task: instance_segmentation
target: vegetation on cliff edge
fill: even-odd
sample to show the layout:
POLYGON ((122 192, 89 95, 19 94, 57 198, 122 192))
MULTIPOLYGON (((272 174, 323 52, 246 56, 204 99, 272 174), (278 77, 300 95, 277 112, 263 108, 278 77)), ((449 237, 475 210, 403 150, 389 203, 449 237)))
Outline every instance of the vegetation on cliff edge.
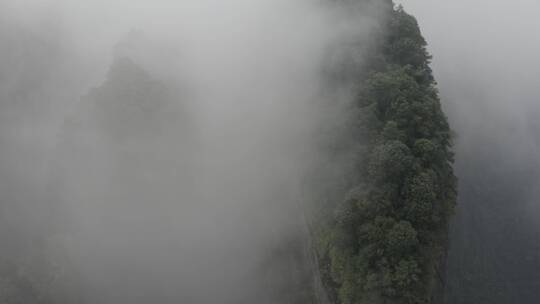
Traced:
POLYGON ((456 179, 452 169, 453 155, 451 148, 452 134, 440 103, 435 81, 429 66, 431 58, 426 49, 426 42, 422 36, 415 18, 409 15, 400 6, 392 8, 376 47, 367 60, 368 72, 356 80, 357 96, 354 105, 354 125, 363 127, 357 139, 364 148, 358 150, 359 155, 357 163, 351 164, 355 168, 356 182, 341 202, 335 202, 329 220, 315 229, 315 241, 323 281, 333 301, 346 304, 367 303, 431 303, 435 286, 442 280, 440 266, 444 259, 448 221, 456 201, 456 179))

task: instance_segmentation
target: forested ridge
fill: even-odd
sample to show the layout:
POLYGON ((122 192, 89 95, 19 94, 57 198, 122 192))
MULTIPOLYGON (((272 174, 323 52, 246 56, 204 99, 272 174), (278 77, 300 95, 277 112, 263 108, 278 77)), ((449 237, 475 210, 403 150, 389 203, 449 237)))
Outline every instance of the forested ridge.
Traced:
POLYGON ((452 134, 440 103, 435 81, 429 66, 431 58, 426 49, 426 42, 422 36, 415 18, 405 12, 401 6, 389 7, 388 18, 381 27, 377 43, 368 56, 366 68, 355 80, 357 96, 351 110, 351 132, 357 134, 357 162, 349 164, 355 169, 349 182, 347 193, 341 201, 328 201, 324 212, 316 214, 313 231, 322 280, 333 303, 433 303, 443 285, 448 224, 456 199, 456 178, 453 173, 452 134))

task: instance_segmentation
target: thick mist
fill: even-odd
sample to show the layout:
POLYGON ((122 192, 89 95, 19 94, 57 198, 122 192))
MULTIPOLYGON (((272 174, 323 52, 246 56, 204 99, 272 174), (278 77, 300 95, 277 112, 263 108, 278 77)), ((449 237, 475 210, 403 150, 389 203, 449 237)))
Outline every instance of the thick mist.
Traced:
POLYGON ((405 0, 401 2, 408 11, 417 17, 434 58, 433 67, 443 99, 443 104, 456 133, 457 174, 460 180, 460 191, 457 213, 451 232, 448 268, 448 303, 536 303, 538 298, 538 275, 540 236, 538 195, 540 172, 539 153, 540 107, 537 94, 540 77, 540 64, 537 58, 540 49, 538 12, 540 3, 530 0, 511 1, 427 1, 405 0))
POLYGON ((347 43, 366 43, 380 16, 377 5, 314 1, 256 0, 213 1, 209 0, 157 1, 28 1, 1 1, 0 8, 1 189, 3 260, 22 266, 16 272, 37 287, 32 292, 57 303, 305 303, 311 300, 317 277, 311 264, 302 203, 306 171, 321 159, 319 131, 329 122, 346 117, 344 110, 350 99, 345 88, 329 88, 327 72, 346 59, 361 65, 362 58, 345 58, 347 43))

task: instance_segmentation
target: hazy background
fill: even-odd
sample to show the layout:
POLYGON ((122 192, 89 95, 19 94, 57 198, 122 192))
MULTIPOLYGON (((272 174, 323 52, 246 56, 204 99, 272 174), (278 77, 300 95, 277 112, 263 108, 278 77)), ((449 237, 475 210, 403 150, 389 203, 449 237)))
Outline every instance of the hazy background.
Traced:
MULTIPOLYGON (((326 86, 328 70, 344 62, 362 63, 357 50, 350 50, 350 43, 366 43, 379 15, 375 6, 304 0, 232 0, 136 1, 0 0, 0 218, 1 264, 17 265, 12 272, 28 281, 22 295, 49 298, 55 303, 305 303, 312 300, 311 288, 316 278, 311 267, 301 205, 305 169, 318 161, 318 132, 323 124, 343 118, 342 106, 350 100, 346 90, 334 95, 326 86)), ((0 290, 18 290, 22 287, 1 281, 0 290)))
POLYGON ((540 79, 540 38, 540 21, 537 16, 540 3, 532 0, 504 1, 436 1, 402 0, 405 9, 416 16, 434 57, 433 68, 451 125, 456 132, 457 174, 460 180, 459 205, 451 233, 448 283, 449 303, 536 303, 540 293, 540 227, 538 223, 540 208, 538 197, 540 186, 540 101, 538 95, 538 86, 540 79))
MULTIPOLYGON (((0 258, 23 266, 18 272, 34 279, 37 288, 50 293, 57 303, 146 303, 151 299, 164 303, 251 303, 255 302, 282 303, 307 297, 293 293, 311 284, 311 267, 305 259, 305 241, 299 205, 303 170, 317 160, 315 138, 320 126, 342 117, 339 105, 330 113, 323 101, 333 96, 337 104, 346 103, 349 96, 326 91, 323 70, 347 57, 347 42, 366 40, 378 16, 376 7, 343 10, 317 1, 256 0, 136 1, 0 0, 0 258)), ((536 91, 540 79, 538 1, 438 1, 402 0, 406 10, 417 17, 434 57, 433 65, 445 110, 456 133, 457 173, 460 179, 460 200, 452 230, 448 274, 448 303, 535 303, 540 295, 540 237, 538 195, 540 191, 540 108, 536 91)))

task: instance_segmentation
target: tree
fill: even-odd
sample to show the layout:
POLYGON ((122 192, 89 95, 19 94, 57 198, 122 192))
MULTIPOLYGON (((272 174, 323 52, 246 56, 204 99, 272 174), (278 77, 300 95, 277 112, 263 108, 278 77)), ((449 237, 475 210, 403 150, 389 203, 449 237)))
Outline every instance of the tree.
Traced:
POLYGON ((324 229, 330 230, 323 242, 327 245, 317 247, 323 271, 328 268, 331 275, 327 277, 325 283, 336 302, 344 304, 377 303, 409 304, 430 303, 432 297, 435 265, 440 263, 440 249, 445 247, 448 221, 456 199, 456 179, 452 170, 451 132, 446 118, 442 110, 429 63, 431 58, 426 49, 426 43, 420 32, 416 20, 405 12, 401 6, 389 11, 390 19, 386 25, 387 33, 380 35, 378 48, 370 57, 379 64, 369 66, 371 70, 357 80, 358 98, 351 113, 356 113, 358 141, 363 141, 364 149, 357 150, 359 162, 350 164, 357 168, 355 180, 362 180, 361 185, 354 185, 353 189, 343 202, 337 203, 328 225, 324 229))

